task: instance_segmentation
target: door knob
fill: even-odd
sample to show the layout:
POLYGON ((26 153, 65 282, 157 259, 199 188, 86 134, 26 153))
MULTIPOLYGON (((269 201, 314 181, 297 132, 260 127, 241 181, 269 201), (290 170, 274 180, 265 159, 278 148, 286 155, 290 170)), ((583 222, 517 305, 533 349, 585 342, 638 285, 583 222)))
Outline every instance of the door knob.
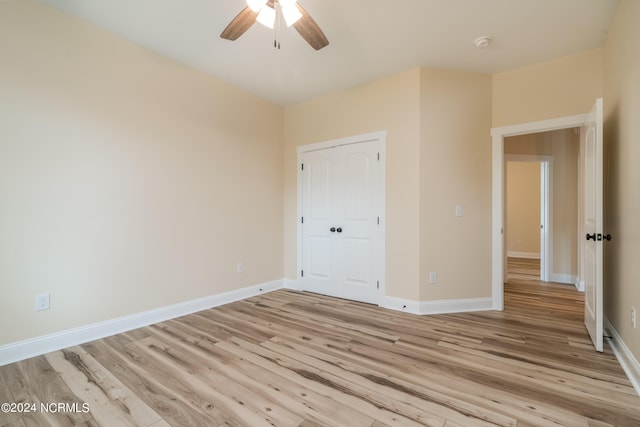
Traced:
POLYGON ((335 227, 331 227, 330 230, 330 232, 335 232, 336 230, 336 228, 335 227))
POLYGON ((603 239, 609 241, 613 238, 612 237, 610 234, 607 234, 603 236, 603 239))
POLYGON ((587 241, 592 239, 592 240, 596 241, 596 234, 594 233, 592 234, 586 234, 586 239, 587 241))
POLYGON ((339 233, 343 232, 342 231, 342 228, 340 227, 339 227, 335 230, 339 233))

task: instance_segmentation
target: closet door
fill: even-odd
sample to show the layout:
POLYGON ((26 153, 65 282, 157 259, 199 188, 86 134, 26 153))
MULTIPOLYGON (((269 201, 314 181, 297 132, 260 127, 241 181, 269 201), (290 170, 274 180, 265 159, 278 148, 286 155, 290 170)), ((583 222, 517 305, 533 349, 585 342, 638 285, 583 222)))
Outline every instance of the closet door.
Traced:
POLYGON ((379 162, 377 141, 369 141, 308 152, 303 155, 303 167, 302 208, 303 212, 302 237, 302 257, 303 265, 302 286, 305 290, 343 298, 372 303, 378 303, 378 281, 375 276, 376 246, 375 242, 378 224, 377 206, 379 162))

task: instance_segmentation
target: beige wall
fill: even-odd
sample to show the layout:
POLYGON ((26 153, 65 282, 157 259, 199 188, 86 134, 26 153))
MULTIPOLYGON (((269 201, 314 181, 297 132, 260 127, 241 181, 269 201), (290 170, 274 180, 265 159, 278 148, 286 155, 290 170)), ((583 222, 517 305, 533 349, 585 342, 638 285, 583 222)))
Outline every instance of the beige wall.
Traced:
POLYGON ((281 278, 283 274, 282 109, 224 83, 159 56, 35 1, 0 2, 0 206, 0 345, 281 278), (35 294, 51 292, 51 310, 34 312, 35 294), (236 262, 244 262, 245 274, 236 274, 236 262))
POLYGON ((290 107, 285 109, 285 149, 284 153, 285 199, 285 274, 288 279, 296 279, 297 242, 296 237, 297 176, 296 147, 307 144, 378 131, 386 130, 386 277, 387 295, 418 300, 419 263, 418 259, 419 199, 419 147, 420 69, 413 69, 365 85, 290 107))
POLYGON ((640 181, 640 120, 640 51, 638 47, 640 43, 640 2, 633 0, 621 0, 610 30, 605 47, 605 185, 604 189, 605 205, 605 233, 611 233, 614 240, 605 244, 605 314, 636 358, 640 360, 640 181), (632 305, 637 310, 638 324, 636 329, 631 328, 630 313, 632 305))
POLYGON ((491 164, 490 117, 491 79, 489 75, 432 69, 413 69, 366 85, 287 108, 285 114, 285 269, 288 279, 296 279, 296 194, 297 182, 296 146, 386 129, 386 295, 415 301, 481 297, 490 297, 490 224, 491 164), (427 285, 428 271, 436 271, 439 275, 439 285, 427 285), (455 204, 462 204, 466 212, 464 218, 454 218, 455 204), (459 259, 467 259, 465 269, 460 268, 459 259), (459 126, 460 120, 465 121, 465 126, 459 126))
POLYGON ((577 276, 578 220, 578 173, 579 135, 571 129, 505 138, 505 154, 540 155, 553 157, 552 215, 553 227, 552 257, 551 275, 577 276))
POLYGON ((488 107, 491 103, 491 75, 426 68, 421 71, 420 204, 420 300, 427 301, 487 297, 491 297, 491 112, 488 107), (428 272, 437 272, 438 284, 428 284, 428 272), (463 207, 463 217, 455 217, 456 204, 463 207))
POLYGON ((505 184, 506 188, 506 230, 507 252, 534 257, 540 257, 540 219, 541 215, 540 192, 541 183, 540 162, 509 161, 506 168, 505 184))
POLYGON ((493 127, 497 127, 585 113, 590 111, 596 98, 603 97, 603 49, 597 49, 501 73, 493 74, 493 127))

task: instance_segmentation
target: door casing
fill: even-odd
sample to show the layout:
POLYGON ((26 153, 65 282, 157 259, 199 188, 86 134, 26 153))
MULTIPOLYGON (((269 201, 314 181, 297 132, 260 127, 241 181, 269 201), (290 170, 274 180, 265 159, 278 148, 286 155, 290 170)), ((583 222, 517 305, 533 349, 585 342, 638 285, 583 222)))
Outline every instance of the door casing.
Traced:
POLYGON ((577 115, 494 128, 491 129, 492 141, 492 309, 497 310, 504 310, 504 286, 505 272, 504 249, 504 182, 505 170, 504 141, 506 137, 551 131, 585 126, 590 118, 588 114, 577 115))

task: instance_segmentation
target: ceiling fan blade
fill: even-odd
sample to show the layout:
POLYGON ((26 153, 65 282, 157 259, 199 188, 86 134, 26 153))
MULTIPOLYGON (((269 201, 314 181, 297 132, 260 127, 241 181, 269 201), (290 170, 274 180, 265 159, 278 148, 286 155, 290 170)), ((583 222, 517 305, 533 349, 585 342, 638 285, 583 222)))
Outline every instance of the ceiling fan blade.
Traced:
POLYGON ((319 50, 328 45, 329 42, 325 35, 317 24, 306 11, 303 7, 296 3, 298 10, 302 13, 302 17, 295 23, 293 25, 298 32, 315 50, 319 50))
POLYGON ((245 7, 228 25, 223 31, 220 35, 221 38, 233 41, 235 40, 245 33, 256 21, 258 13, 253 11, 249 7, 245 7))

